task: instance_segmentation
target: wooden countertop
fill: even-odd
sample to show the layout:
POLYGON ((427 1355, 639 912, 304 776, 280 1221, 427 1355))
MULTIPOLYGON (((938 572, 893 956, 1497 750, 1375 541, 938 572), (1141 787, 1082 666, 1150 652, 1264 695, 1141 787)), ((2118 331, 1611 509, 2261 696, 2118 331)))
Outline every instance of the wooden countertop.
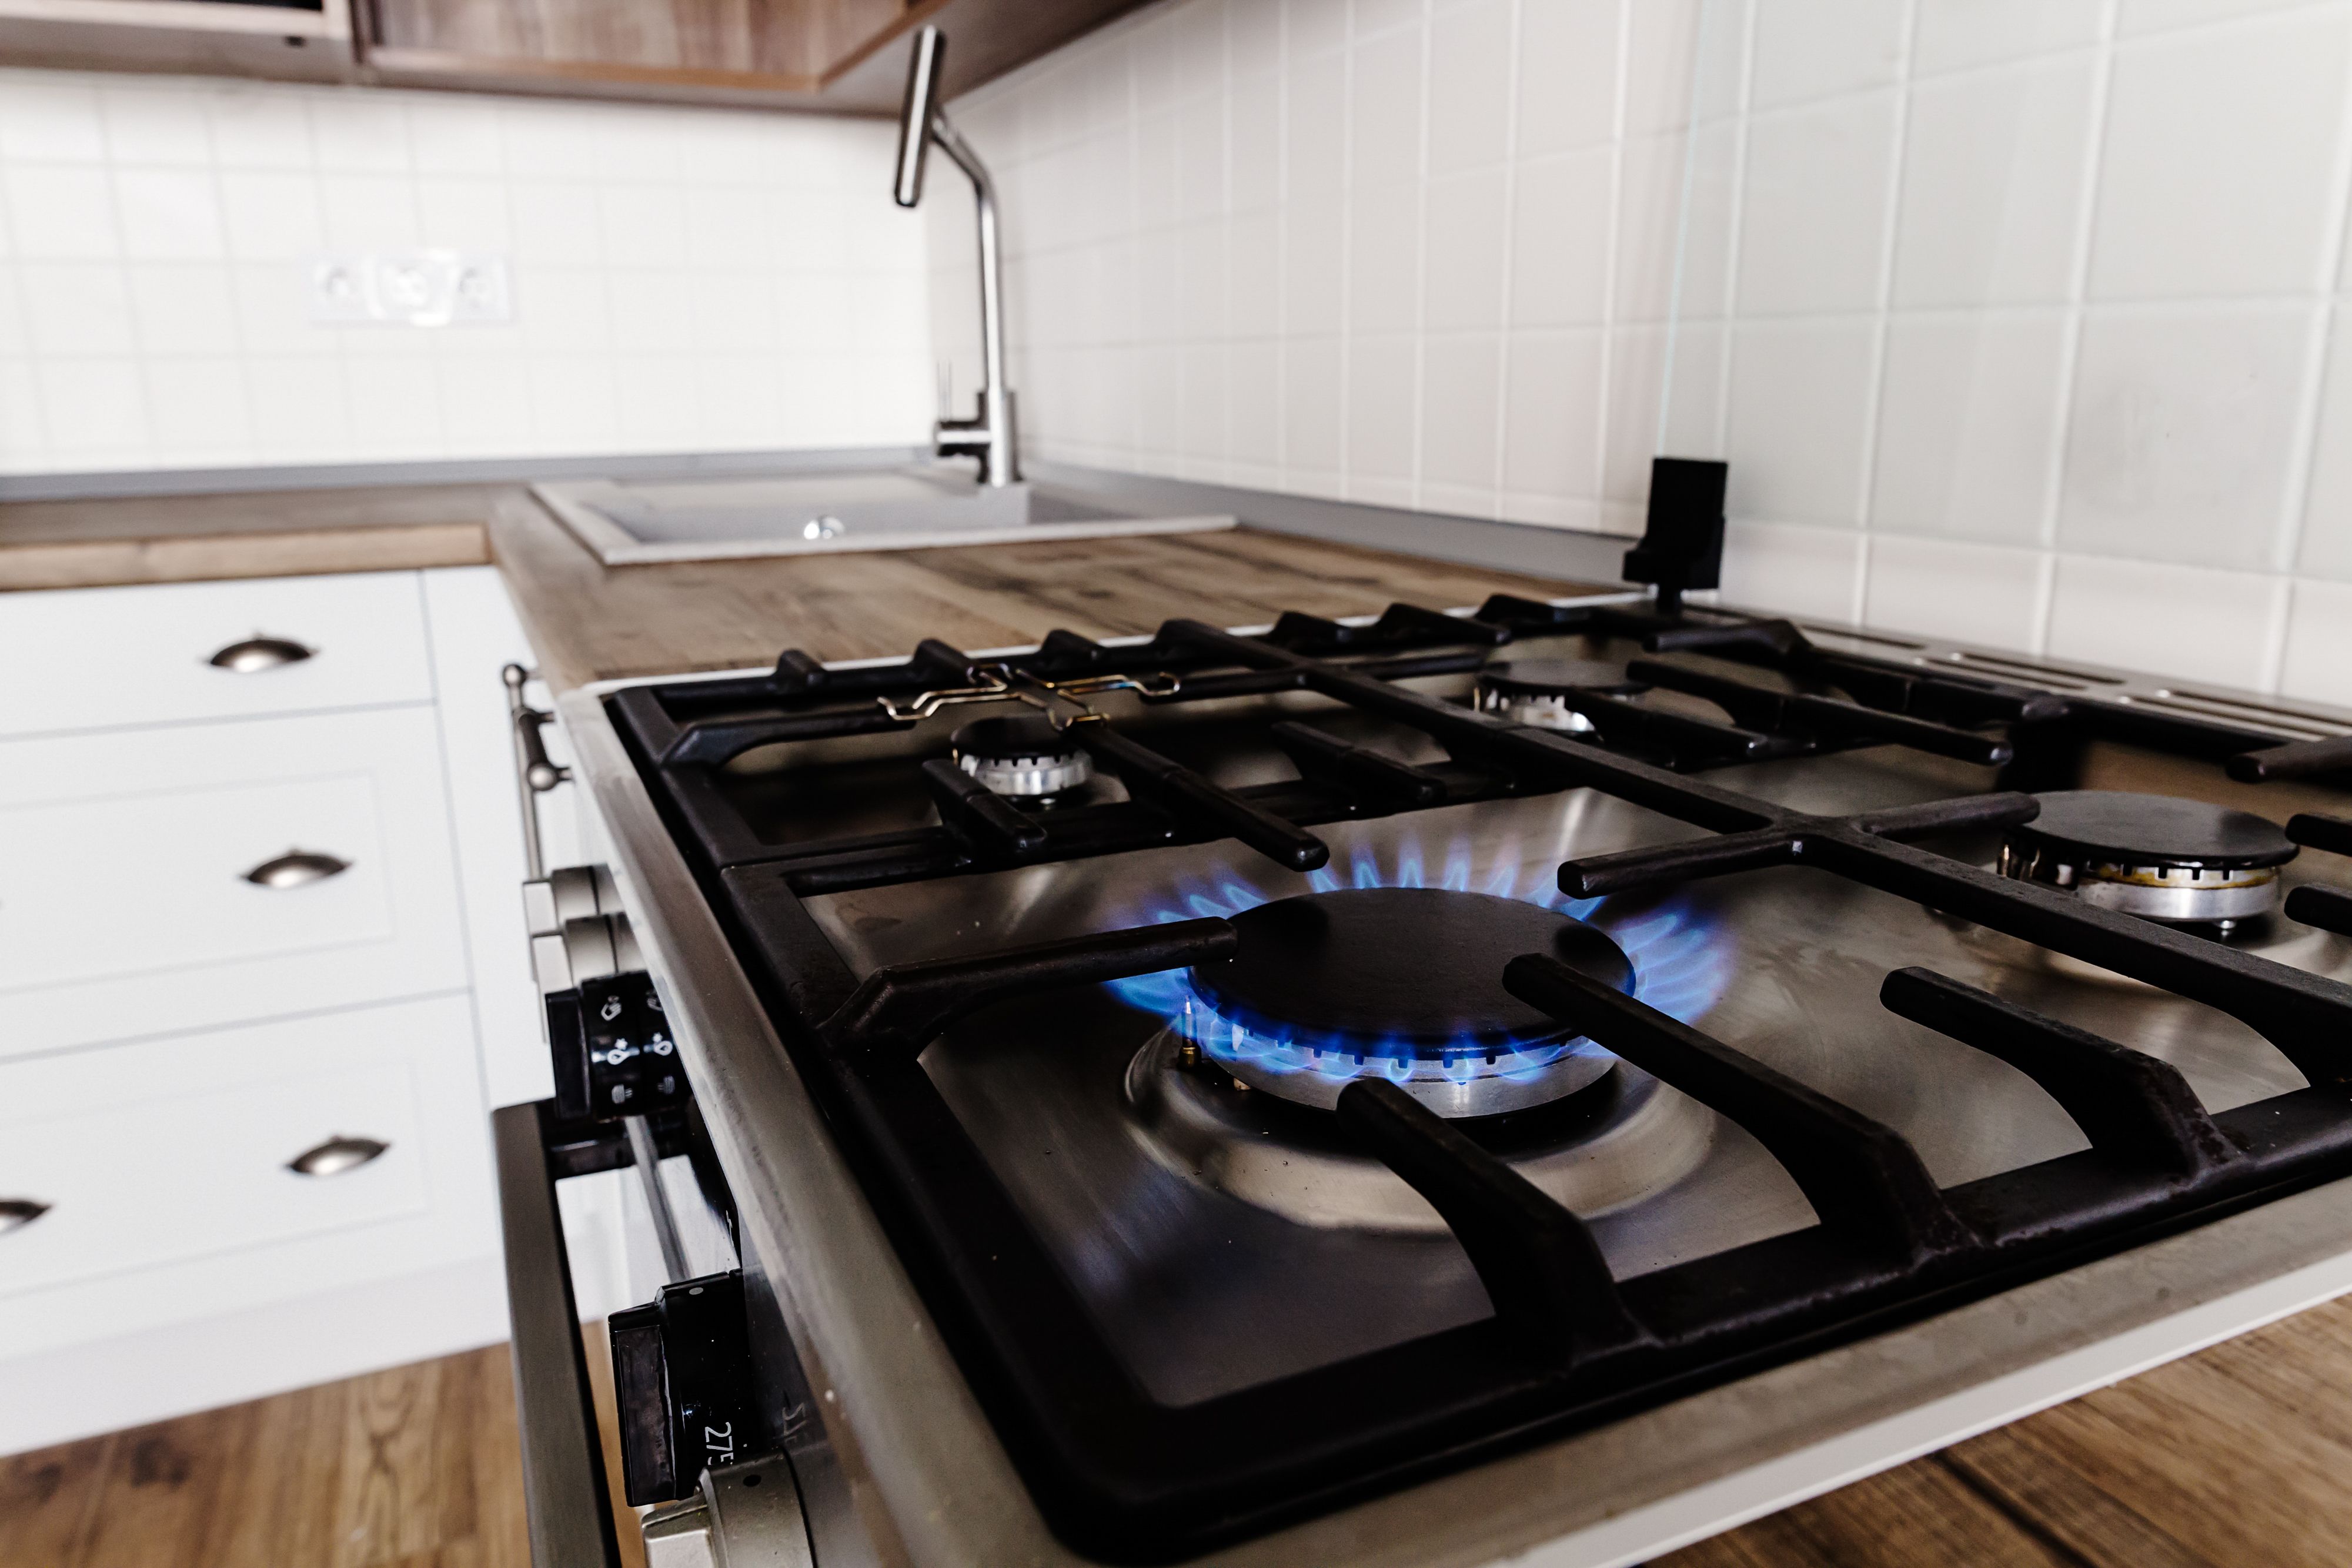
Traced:
POLYGON ((1150 632, 1170 616, 1194 615, 1225 625, 1271 622, 1285 608, 1333 616, 1376 612, 1402 598, 1436 608, 1476 603, 1495 591, 1545 596, 1608 591, 1619 585, 1559 582, 1253 530, 606 568, 528 495, 500 500, 491 524, 493 552, 518 602, 543 674, 560 689, 627 676, 771 666, 787 646, 829 660, 906 654, 926 635, 971 650, 1034 643, 1056 627, 1096 637, 1150 632))
POLYGON ((499 497, 522 494, 510 486, 448 485, 0 503, 0 590, 52 589, 477 565, 489 561, 486 520, 499 497))

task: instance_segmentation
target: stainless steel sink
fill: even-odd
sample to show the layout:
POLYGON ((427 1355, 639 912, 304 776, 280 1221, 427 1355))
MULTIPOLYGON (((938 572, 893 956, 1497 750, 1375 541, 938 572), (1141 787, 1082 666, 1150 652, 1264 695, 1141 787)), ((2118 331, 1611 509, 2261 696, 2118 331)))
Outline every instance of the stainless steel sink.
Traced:
POLYGON ((1034 482, 986 487, 959 465, 919 464, 898 468, 817 472, 773 477, 656 483, 623 483, 603 480, 539 484, 532 490, 603 562, 613 565, 810 553, 902 549, 1005 542, 1212 531, 1234 527, 1232 516, 1144 516, 1117 508, 1085 494, 1034 482))

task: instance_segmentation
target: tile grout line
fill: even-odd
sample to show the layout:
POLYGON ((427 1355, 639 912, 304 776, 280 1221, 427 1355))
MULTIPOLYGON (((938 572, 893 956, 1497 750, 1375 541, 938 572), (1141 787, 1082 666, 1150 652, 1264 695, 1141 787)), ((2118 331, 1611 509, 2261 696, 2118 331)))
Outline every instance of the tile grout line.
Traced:
POLYGON ((1427 223, 1430 178, 1430 141, 1433 118, 1431 99, 1433 48, 1431 0, 1420 0, 1418 27, 1420 37, 1418 141, 1413 194, 1415 229, 1412 316, 1412 321, 1411 455, 1407 492, 1417 510, 1423 499, 1426 404, 1426 294, 1428 244, 1427 223))
POLYGON ((1735 134, 1731 197, 1726 248, 1721 350, 1717 370, 1716 399, 1712 423, 1716 451, 1727 465, 1731 454, 1732 388, 1738 332, 1748 171, 1753 122, 1752 109, 1756 21, 1753 5, 1742 6, 1740 42, 1731 118, 1735 134))
MULTIPOLYGON (((1757 66, 1757 19, 1754 4, 1740 6, 1740 51, 1738 83, 1731 97, 1731 125, 1734 129, 1734 144, 1731 148, 1731 232, 1724 239, 1724 350, 1715 369, 1715 450, 1727 465, 1731 461, 1731 379, 1738 361, 1743 268, 1748 252, 1748 152, 1755 136, 1755 69, 1757 66)), ((1728 518, 1728 484, 1723 509, 1728 518)))
POLYGON ((1505 110, 1500 272, 1496 306, 1494 418, 1491 445, 1489 517, 1507 521, 1507 469, 1515 288, 1517 285, 1517 238, 1518 230, 1519 120, 1523 71, 1522 53, 1527 0, 1509 0, 1507 41, 1509 78, 1505 89, 1505 110))
POLYGON ((1353 6, 1350 3, 1341 26, 1339 111, 1340 162, 1338 219, 1343 237, 1339 251, 1338 334, 1339 365, 1337 485, 1340 498, 1350 498, 1353 346, 1353 247, 1346 242, 1353 187, 1355 141, 1353 116, 1357 51, 1353 6))
POLYGON ((1290 0, 1280 0, 1276 16, 1276 179, 1274 298, 1276 403, 1276 489, 1294 493, 1291 437, 1290 381, 1292 362, 1288 311, 1291 216, 1291 28, 1293 6, 1290 0))
POLYGON ((1903 11, 1898 55, 1893 85, 1895 121, 1889 152, 1889 165, 1884 186, 1886 205, 1882 224, 1869 370, 1869 392, 1864 407, 1858 492, 1853 498, 1857 544, 1848 619, 1854 624, 1865 624, 1874 538, 1871 529, 1885 392, 1896 248, 1903 200, 1913 92, 1912 77, 1918 26, 1918 0, 1907 0, 1903 11))
POLYGON ((1234 84, 1230 8, 1221 8, 1217 14, 1221 152, 1218 166, 1219 210, 1216 265, 1219 274, 1222 313, 1217 343, 1217 392, 1219 402, 1219 451, 1214 469, 1219 484, 1233 484, 1234 465, 1234 415, 1233 388, 1234 300, 1234 272, 1232 262, 1234 208, 1233 190, 1234 84))
POLYGON ((1614 89, 1608 152, 1608 220, 1601 315, 1595 331, 1598 350, 1595 391, 1598 417, 1589 444, 1595 525, 1605 531, 1609 488, 1607 466, 1617 414, 1613 401, 1616 340, 1622 324, 1618 319, 1621 251, 1626 229, 1624 166, 1630 132, 1631 34, 1635 0, 1620 0, 1616 9, 1614 89))
POLYGON ((152 456, 159 442, 158 421, 146 371, 152 359, 139 325, 136 309, 131 308, 131 260, 126 214, 121 182, 122 171, 116 153, 110 116, 106 110, 103 92, 95 94, 105 181, 114 233, 112 262, 121 286, 125 317, 124 327, 132 346, 131 356, 135 390, 134 400, 141 414, 142 427, 140 445, 152 456))
MULTIPOLYGON (((1676 353, 1681 339, 1684 293, 1688 262, 1695 177, 1700 139, 1705 68, 1709 58, 1708 36, 1712 26, 1719 25, 1724 6, 1701 0, 1695 37, 1690 106, 1683 136, 1680 179, 1676 196, 1675 226, 1661 349, 1653 455, 1663 455, 1673 401, 1676 353)), ((1606 498, 1607 484, 1604 459, 1601 488, 1606 498)))
POLYGON ((2038 656, 2047 655, 2054 625, 2059 570, 2058 538, 2067 465, 2067 447, 2078 381, 2082 341, 2086 322, 2091 260, 2096 232, 2098 200, 2110 117, 2119 0, 2102 0, 2089 125, 2082 167, 2083 191, 2070 267, 2066 325, 2062 340, 2054 422, 2037 543, 2046 561, 2039 575, 2028 651, 2038 656))
MULTIPOLYGON (((2290 469, 2270 564, 2287 591, 2273 606, 2273 623, 2263 653, 2260 689, 2275 694, 2283 685, 2295 600, 2292 586, 2309 519, 2310 496, 2320 451, 2319 432, 2332 375, 2342 369, 2335 363, 2335 338, 2339 308, 2334 293, 2341 284, 2347 248, 2347 207, 2352 207, 2352 111, 2340 101, 2330 204, 2329 237, 2323 246, 2315 285, 2322 299, 2310 320, 2305 384, 2301 391, 2291 449, 2290 469)), ((2338 81, 2341 88, 2352 73, 2352 52, 2339 43, 2338 81)))
MULTIPOLYGON (((37 428, 33 444, 38 471, 58 462, 50 435, 40 377, 41 355, 35 350, 29 297, 23 287, 21 245, 8 201, 0 198, 0 236, 5 236, 8 245, 6 266, 0 267, 24 341, 23 380, 31 402, 27 411, 37 428)), ((0 470, 15 471, 15 464, 0 449, 0 470)), ((0 154, 0 176, 14 165, 14 160, 0 154)))

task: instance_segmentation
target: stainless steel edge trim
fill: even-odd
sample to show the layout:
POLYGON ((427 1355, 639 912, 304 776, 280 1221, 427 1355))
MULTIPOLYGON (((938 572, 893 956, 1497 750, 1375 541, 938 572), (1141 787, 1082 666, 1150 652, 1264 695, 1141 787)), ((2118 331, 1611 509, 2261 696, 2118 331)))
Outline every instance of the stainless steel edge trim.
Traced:
POLYGON ((329 489, 420 485, 518 484, 566 478, 675 479, 767 476, 847 466, 892 465, 929 458, 929 446, 911 444, 871 447, 671 454, 615 454, 512 458, 464 458, 233 467, 84 471, 0 476, 0 502, 329 489))
MULTIPOLYGON (((2272 734, 2283 741, 2352 730, 2352 708, 2300 700, 2294 709, 2280 708, 2271 695, 2215 685, 2189 694, 2169 679, 2071 658, 2063 668, 2042 664, 2025 654, 1924 635, 1903 639, 1900 652, 1888 648, 1896 640, 1870 627, 1807 622, 1802 628, 1816 640, 1843 640, 1863 644, 1851 651, 1927 674, 1969 675, 2051 690, 2069 698, 2127 707, 2152 707, 2272 734)), ((1708 605, 1733 613, 1772 620, 1775 612, 1743 605, 1708 605)))
POLYGON ((902 1550, 879 1553, 927 1564, 1071 1562, 1049 1536, 938 1336, 854 1179, 822 1128, 822 1119, 592 692, 568 693, 558 705, 582 772, 610 836, 614 871, 738 1205, 745 1246, 772 1281, 814 1392, 817 1413, 848 1467, 877 1455, 916 1461, 879 1466, 867 1476, 888 1517, 866 1522, 896 1534, 902 1550))
MULTIPOLYGON (((2191 1350, 2352 1286, 2352 1180, 2342 1181, 1582 1433, 1389 1494, 1195 1560, 1220 1568, 1463 1568, 1507 1561, 1525 1568, 1632 1563, 2191 1350)), ((1083 1562, 1048 1533, 852 1178, 601 707, 602 694, 631 680, 567 693, 560 710, 614 845, 616 870, 741 1209, 746 1241, 781 1287, 790 1332, 811 1376, 829 1434, 908 1561, 923 1568, 1065 1568, 1083 1562)))
POLYGON ((620 1560, 562 1226, 545 1158, 541 1103, 505 1106, 492 1113, 492 1138, 500 1209, 528 1525, 534 1568, 620 1568, 620 1560))
POLYGON ((1610 582, 1621 581, 1622 558, 1634 539, 1616 535, 1417 511, 1097 468, 1031 455, 1024 460, 1029 478, 1189 514, 1234 515, 1244 526, 1465 564, 1539 576, 1610 582))

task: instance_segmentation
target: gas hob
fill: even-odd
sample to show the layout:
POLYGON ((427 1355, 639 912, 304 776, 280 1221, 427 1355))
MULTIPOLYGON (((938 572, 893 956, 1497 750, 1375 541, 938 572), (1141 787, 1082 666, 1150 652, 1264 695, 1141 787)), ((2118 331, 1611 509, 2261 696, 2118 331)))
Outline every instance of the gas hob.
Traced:
POLYGON ((1711 611, 1495 598, 1469 612, 1401 605, 1359 623, 1297 616, 1239 632, 1174 620, 1151 637, 976 655, 929 642, 906 660, 834 669, 788 651, 771 674, 626 686, 604 707, 961 1371, 1048 1524, 1075 1549, 1110 1560, 1176 1560, 1911 1322, 2352 1172, 2345 1032, 2352 1005, 2341 779, 2352 751, 2330 716, 1711 611))

